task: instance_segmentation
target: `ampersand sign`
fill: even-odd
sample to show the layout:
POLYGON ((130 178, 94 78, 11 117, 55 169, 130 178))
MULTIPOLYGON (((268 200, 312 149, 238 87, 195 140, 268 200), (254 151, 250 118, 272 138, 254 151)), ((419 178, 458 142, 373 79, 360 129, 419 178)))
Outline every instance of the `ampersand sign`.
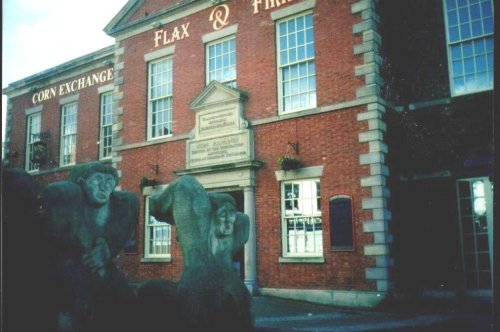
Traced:
POLYGON ((219 30, 229 24, 229 8, 226 4, 222 4, 215 7, 212 11, 210 15, 209 21, 212 22, 213 20, 213 26, 214 30, 219 30))

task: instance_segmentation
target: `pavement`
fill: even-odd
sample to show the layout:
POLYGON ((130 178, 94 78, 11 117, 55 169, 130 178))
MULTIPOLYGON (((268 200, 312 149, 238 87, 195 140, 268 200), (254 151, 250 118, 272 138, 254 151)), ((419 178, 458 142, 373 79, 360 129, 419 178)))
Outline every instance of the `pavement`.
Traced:
POLYGON ((440 331, 453 332, 457 331, 490 332, 494 331, 492 311, 484 310, 478 310, 456 311, 445 308, 441 310, 434 308, 430 310, 418 310, 411 312, 407 310, 376 310, 343 308, 263 296, 254 296, 253 301, 253 309, 255 320, 255 332, 324 331, 389 331, 398 332, 407 331, 411 332, 430 331, 435 332, 440 331))

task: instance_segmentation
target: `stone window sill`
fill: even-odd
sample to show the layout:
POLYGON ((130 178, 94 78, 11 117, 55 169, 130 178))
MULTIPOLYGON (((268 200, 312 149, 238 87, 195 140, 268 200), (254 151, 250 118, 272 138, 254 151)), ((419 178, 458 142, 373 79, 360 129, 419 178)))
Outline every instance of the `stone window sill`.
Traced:
POLYGON ((141 258, 140 262, 143 263, 169 263, 172 261, 171 257, 167 257, 165 258, 141 258))
POLYGON ((323 257, 280 257, 279 259, 279 263, 296 263, 300 264, 305 263, 303 264, 318 263, 325 263, 325 258, 323 257))

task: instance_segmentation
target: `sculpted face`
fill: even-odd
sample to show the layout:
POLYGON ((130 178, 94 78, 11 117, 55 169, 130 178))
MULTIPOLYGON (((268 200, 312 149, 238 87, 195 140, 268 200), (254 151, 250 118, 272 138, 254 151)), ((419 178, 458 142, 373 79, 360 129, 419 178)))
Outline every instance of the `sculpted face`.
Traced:
POLYGON ((106 204, 109 200, 110 195, 113 191, 116 185, 113 175, 105 173, 96 172, 89 176, 85 181, 85 190, 88 200, 93 204, 97 205, 101 205, 106 204))
POLYGON ((216 236, 219 237, 227 236, 233 233, 235 218, 236 220, 236 214, 235 207, 229 203, 225 203, 219 207, 216 212, 215 217, 216 228, 215 229, 216 236))

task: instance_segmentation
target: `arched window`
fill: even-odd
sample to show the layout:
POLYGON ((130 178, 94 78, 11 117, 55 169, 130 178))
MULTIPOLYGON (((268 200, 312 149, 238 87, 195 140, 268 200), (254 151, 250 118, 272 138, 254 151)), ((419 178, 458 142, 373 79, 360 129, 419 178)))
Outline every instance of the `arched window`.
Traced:
POLYGON ((352 201, 351 197, 346 195, 335 195, 330 198, 329 205, 330 239, 332 250, 353 250, 354 248, 353 224, 352 201))

